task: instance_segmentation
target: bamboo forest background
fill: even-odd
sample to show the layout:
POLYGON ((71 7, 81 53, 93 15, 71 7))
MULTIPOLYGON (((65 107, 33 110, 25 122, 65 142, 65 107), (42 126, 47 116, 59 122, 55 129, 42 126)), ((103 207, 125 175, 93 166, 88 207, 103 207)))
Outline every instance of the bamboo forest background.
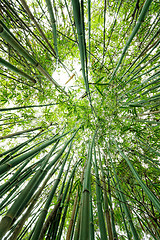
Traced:
POLYGON ((159 119, 160 107, 160 53, 159 49, 160 39, 160 2, 148 0, 111 0, 52 0, 0 0, 0 7, 0 158, 0 174, 1 178, 0 195, 0 213, 1 217, 0 228, 0 239, 28 239, 35 240, 42 239, 91 240, 95 239, 124 240, 160 239, 160 144, 160 124, 159 119))

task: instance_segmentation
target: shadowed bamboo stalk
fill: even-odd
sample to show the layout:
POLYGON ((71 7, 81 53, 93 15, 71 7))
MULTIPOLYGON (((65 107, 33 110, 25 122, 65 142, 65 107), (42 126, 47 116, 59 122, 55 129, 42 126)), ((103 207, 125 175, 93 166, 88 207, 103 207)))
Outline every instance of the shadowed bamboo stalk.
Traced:
MULTIPOLYGON (((71 143, 68 151, 61 168, 57 178, 55 182, 53 187, 52 188, 48 197, 45 205, 39 216, 38 220, 35 226, 33 234, 31 238, 31 240, 37 240, 39 238, 42 228, 43 224, 47 214, 49 208, 51 203, 56 190, 61 178, 65 164, 70 152, 71 148, 71 143)), ((69 141, 65 144, 65 146, 64 150, 71 141, 72 144, 72 141, 76 134, 79 129, 73 134, 73 135, 69 141)), ((62 203, 63 201, 64 195, 62 198, 62 203)), ((73 172, 71 176, 73 176, 74 172, 73 172)), ((74 166, 77 167, 77 166, 78 165, 74 166)), ((75 168, 74 169, 75 171, 75 168)))
POLYGON ((73 170, 72 171, 68 181, 67 180, 67 184, 66 184, 62 198, 61 204, 58 210, 57 215, 55 221, 54 223, 53 221, 52 238, 52 239, 56 239, 56 236, 59 240, 61 237, 61 236, 64 224, 67 211, 69 203, 68 205, 69 198, 70 200, 70 195, 72 190, 73 182, 75 174, 75 171, 80 162, 79 160, 75 165, 73 170), (63 221, 62 219, 61 224, 59 224, 60 222, 61 217, 63 208, 64 208, 65 204, 65 200, 67 196, 68 193, 67 204, 64 210, 63 221), (58 230, 58 226, 59 228, 59 233, 58 230), (69 189, 69 194, 68 192, 69 189))
POLYGON ((9 239, 10 240, 16 240, 18 236, 19 232, 20 233, 25 222, 28 218, 30 215, 30 214, 34 207, 38 199, 45 187, 45 186, 50 179, 52 175, 56 172, 57 168, 55 170, 54 168, 45 180, 39 190, 35 194, 31 200, 31 202, 26 212, 20 220, 17 225, 12 235, 9 239))
POLYGON ((130 211, 126 203, 126 200, 124 195, 121 190, 121 188, 119 182, 118 176, 117 176, 113 162, 111 157, 110 154, 109 150, 108 145, 107 146, 106 144, 108 153, 111 163, 114 174, 115 180, 116 178, 116 183, 118 187, 120 197, 123 207, 124 210, 130 226, 133 237, 134 240, 140 240, 139 236, 137 232, 133 223, 130 211))
POLYGON ((116 192, 117 198, 119 201, 119 205, 121 213, 125 228, 127 234, 128 240, 131 240, 132 238, 132 236, 129 230, 128 231, 127 223, 125 219, 125 215, 124 214, 126 213, 122 212, 125 210, 123 210, 123 206, 120 194, 117 188, 117 185, 114 180, 113 176, 112 175, 112 180, 114 184, 116 192))
POLYGON ((121 150, 118 145, 115 141, 113 141, 115 144, 121 155, 126 161, 129 166, 131 171, 132 171, 133 174, 136 179, 147 195, 152 202, 155 207, 156 208, 159 213, 160 211, 160 203, 158 199, 150 190, 142 180, 139 176, 139 175, 133 166, 131 162, 128 158, 121 150))
POLYGON ((91 184, 90 185, 90 200, 89 204, 90 210, 90 240, 95 240, 95 234, 94 225, 93 210, 92 199, 91 184))
MULTIPOLYGON (((78 202, 79 194, 79 190, 77 190, 76 197, 75 198, 73 207, 70 221, 69 226, 67 232, 66 240, 70 240, 71 236, 71 234, 74 222, 76 210, 78 202)), ((81 184, 83 182, 84 174, 84 169, 85 169, 84 167, 81 177, 81 184)))
POLYGON ((81 216, 82 212, 81 214, 82 210, 82 206, 81 208, 82 204, 82 200, 81 198, 80 204, 79 213, 76 225, 74 233, 74 240, 79 240, 80 226, 81 216))
POLYGON ((0 140, 15 137, 13 136, 17 136, 20 135, 24 133, 31 132, 41 129, 43 127, 35 127, 37 128, 33 128, 21 131, 15 133, 9 134, 5 136, 0 137, 0 140))
MULTIPOLYGON (((72 180, 70 188, 66 202, 65 207, 63 213, 62 219, 60 224, 58 233, 56 239, 57 240, 61 240, 62 232, 64 230, 64 226, 66 218, 67 211, 69 206, 70 199, 71 197, 72 189, 71 189, 73 185, 73 177, 72 180)), ((74 178, 74 175, 73 176, 74 178)))
POLYGON ((38 154, 39 152, 40 151, 50 145, 55 142, 62 137, 68 134, 68 132, 64 134, 63 134, 60 136, 51 138, 50 140, 46 141, 39 146, 32 150, 8 162, 7 163, 0 166, 0 174, 2 174, 6 172, 12 168, 13 167, 17 165, 21 162, 34 155, 34 154, 38 154))
POLYGON ((28 15, 30 18, 34 23, 36 27, 40 33, 42 37, 47 44, 50 48, 53 53, 54 57, 56 54, 54 50, 48 40, 40 26, 34 17, 29 8, 26 1, 25 0, 21 0, 21 2, 28 15))
MULTIPOLYGON (((63 193, 63 191, 66 180, 70 166, 70 164, 73 158, 73 156, 72 156, 69 162, 67 170, 64 178, 63 181, 61 188, 59 193, 58 200, 62 197, 63 193)), ((51 225, 53 225, 55 223, 57 214, 58 214, 60 206, 57 210, 56 214, 53 220, 52 221, 51 225)), ((48 166, 49 168, 51 167, 49 166, 48 166)), ((64 197, 63 198, 64 200, 64 197)), ((49 226, 48 227, 49 229, 49 226)))
POLYGON ((3 67, 4 66, 10 70, 25 78, 30 80, 34 83, 36 83, 36 80, 24 72, 13 65, 0 57, 0 63, 3 67))
POLYGON ((115 69, 111 77, 110 82, 114 79, 116 73, 120 66, 120 64, 121 64, 126 52, 130 45, 130 44, 137 33, 141 25, 144 20, 150 5, 151 5, 152 1, 153 0, 146 0, 144 4, 138 19, 137 23, 134 28, 124 48, 122 52, 121 56, 115 69))
POLYGON ((19 196, 17 198, 7 213, 2 219, 0 223, 0 238, 1 240, 11 226, 14 219, 17 215, 18 211, 22 208, 24 204, 27 204, 26 199, 29 201, 30 200, 26 197, 30 196, 31 197, 36 189, 38 184, 40 184, 40 183, 39 179, 41 178, 41 174, 43 174, 44 168, 48 161, 51 156, 52 152, 53 150, 54 152, 54 147, 53 147, 50 152, 51 153, 47 154, 44 158, 44 161, 41 166, 39 170, 36 172, 27 185, 23 190, 19 196))
POLYGON ((89 86, 86 76, 85 56, 85 47, 84 36, 84 32, 82 20, 82 13, 81 15, 79 0, 72 0, 73 12, 74 17, 77 30, 78 35, 79 47, 81 63, 82 71, 85 84, 87 94, 89 94, 89 86))
POLYGON ((109 199, 110 203, 111 215, 111 224, 112 228, 113 238, 114 240, 118 240, 118 238, 115 226, 114 211, 112 205, 112 200, 111 191, 110 180, 109 171, 107 171, 108 185, 109 199))
POLYGON ((53 8, 52 10, 52 5, 50 0, 45 0, 47 5, 48 10, 50 17, 52 29, 54 41, 54 46, 57 60, 59 58, 58 54, 57 41, 57 34, 56 25, 56 21, 54 15, 53 8))
MULTIPOLYGON (((102 176, 103 191, 104 197, 104 201, 105 213, 107 225, 109 240, 112 240, 113 238, 113 236, 111 224, 110 213, 109 208, 107 192, 106 185, 104 170, 103 170, 101 158, 100 149, 99 150, 99 160, 102 176)), ((105 164, 106 166, 106 163, 105 164)))
POLYGON ((36 105, 23 106, 19 106, 11 108, 6 108, 0 109, 0 112, 5 111, 10 111, 14 110, 12 111, 16 110, 30 108, 35 108, 42 107, 53 106, 58 104, 60 103, 52 103, 48 104, 44 104, 36 105))
POLYGON ((5 27, 5 29, 0 23, 0 36, 5 40, 14 48, 24 57, 35 67, 47 78, 57 87, 57 89, 61 91, 67 95, 67 94, 61 87, 49 74, 46 70, 42 68, 42 67, 28 52, 24 47, 19 44, 18 40, 10 34, 9 30, 5 27))
MULTIPOLYGON (((58 144, 55 144, 49 153, 44 157, 44 161, 40 169, 37 171, 28 184, 16 200, 15 202, 2 220, 0 224, 0 234, 1 232, 0 239, 1 239, 8 230, 12 223, 14 217, 20 214, 24 207, 30 199, 34 193, 37 188, 37 187, 43 179, 44 177, 47 173, 48 172, 44 169, 48 161, 51 156, 57 145, 58 144)), ((57 155, 52 161, 49 165, 49 167, 56 163, 57 161, 61 156, 70 142, 72 141, 75 135, 79 129, 78 130, 77 129, 69 141, 68 140, 64 146, 57 155)), ((56 184, 59 183, 58 179, 56 183, 56 184)), ((52 193, 55 190, 54 187, 52 193)))
POLYGON ((50 223, 53 221, 57 213, 58 209, 60 206, 62 198, 62 196, 61 196, 58 201, 58 202, 54 207, 47 219, 46 222, 45 222, 40 235, 39 240, 43 240, 45 235, 50 223))
POLYGON ((102 208, 101 199, 101 186, 99 178, 97 162, 95 146, 94 147, 94 154, 95 168, 96 184, 96 199, 97 203, 98 217, 99 226, 100 234, 102 240, 106 240, 107 238, 107 234, 105 224, 103 212, 102 208))
POLYGON ((42 229, 43 225, 45 219, 50 205, 53 198, 55 192, 60 181, 60 179, 62 175, 65 164, 70 152, 70 148, 64 160, 61 168, 57 178, 54 183, 54 186, 52 188, 48 197, 45 205, 39 216, 39 217, 34 229, 34 232, 31 239, 35 239, 35 240, 39 239, 42 229))
POLYGON ((14 181, 16 181, 17 178, 19 178, 19 176, 21 173, 21 172, 25 167, 28 163, 30 159, 28 160, 22 164, 22 165, 13 175, 9 180, 0 186, 0 198, 1 196, 2 195, 4 190, 6 190, 7 187, 11 185, 14 181))
POLYGON ((83 188, 82 199, 82 212, 80 226, 80 240, 89 240, 90 225, 89 222, 89 214, 90 210, 89 205, 90 198, 89 200, 90 186, 90 176, 92 161, 92 151, 95 139, 95 134, 93 135, 91 146, 89 143, 88 159, 86 168, 84 176, 83 188))

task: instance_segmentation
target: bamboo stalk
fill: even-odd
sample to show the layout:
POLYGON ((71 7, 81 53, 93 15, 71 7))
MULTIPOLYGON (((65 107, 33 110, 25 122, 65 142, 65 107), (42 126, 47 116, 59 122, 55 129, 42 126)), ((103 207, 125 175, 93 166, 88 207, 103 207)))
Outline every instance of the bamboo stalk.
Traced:
MULTIPOLYGON (((55 239, 56 239, 56 237, 60 239, 62 232, 65 219, 65 218, 63 220, 61 226, 60 224, 60 228, 58 234, 57 233, 59 225, 60 220, 62 213, 62 211, 64 207, 65 201, 68 191, 69 189, 69 192, 67 201, 67 203, 69 198, 70 200, 70 196, 73 183, 75 172, 76 169, 79 164, 79 162, 76 162, 76 163, 73 170, 72 171, 68 181, 67 182, 66 186, 65 187, 62 199, 60 208, 59 208, 57 213, 57 217, 54 223, 52 224, 54 225, 52 234, 52 238, 55 239), (70 185, 70 190, 69 188, 70 185)), ((65 211, 67 211, 68 205, 68 203, 66 207, 65 206, 65 211)), ((64 211, 64 218, 66 215, 66 214, 64 211)))
POLYGON ((90 240, 95 240, 95 235, 94 224, 93 211, 92 198, 91 187, 91 183, 90 185, 90 200, 89 204, 90 210, 90 240))
MULTIPOLYGON (((20 220, 17 225, 12 235, 9 239, 10 240, 16 240, 18 236, 19 232, 20 233, 23 226, 25 222, 28 218, 30 214, 33 209, 33 208, 42 192, 43 191, 46 184, 57 169, 53 169, 49 175, 48 176, 43 183, 41 187, 38 191, 33 197, 33 201, 32 199, 31 203, 26 212, 20 220)), ((57 207, 58 204, 58 207, 60 203, 60 199, 59 201, 55 207, 56 209, 57 207)), ((53 213, 55 210, 55 209, 53 209, 53 213)))
POLYGON ((31 132, 41 129, 43 128, 41 127, 35 127, 37 128, 32 128, 25 130, 10 134, 3 136, 0 137, 0 140, 15 137, 13 136, 17 136, 20 135, 24 133, 31 132))
POLYGON ((12 168, 17 165, 21 162, 32 156, 36 153, 38 154, 39 152, 40 151, 50 145, 55 142, 62 137, 68 134, 69 133, 66 133, 62 135, 54 138, 54 137, 49 140, 44 142, 44 143, 32 150, 12 160, 7 163, 0 166, 0 174, 2 174, 6 172, 12 168))
POLYGON ((28 15, 30 18, 34 23, 36 27, 40 33, 42 37, 47 44, 50 48, 53 53, 54 57, 56 54, 54 50, 48 40, 40 26, 34 17, 29 8, 26 1, 25 0, 21 0, 21 2, 28 15))
POLYGON ((12 224, 12 222, 14 218, 17 214, 20 208, 22 208, 23 205, 26 204, 26 200, 28 196, 32 196, 37 187, 37 186, 40 182, 39 180, 46 164, 51 156, 52 150, 54 150, 54 146, 49 153, 44 157, 44 161, 41 167, 35 174, 29 182, 25 188, 21 193, 8 211, 7 213, 2 219, 0 223, 0 239, 4 238, 3 237, 9 229, 12 224))
POLYGON ((84 176, 83 190, 82 197, 82 212, 80 226, 80 240, 89 240, 89 235, 90 229, 89 231, 90 226, 89 221, 89 202, 90 184, 90 174, 92 162, 92 151, 94 143, 95 137, 95 133, 94 136, 93 135, 91 146, 89 147, 88 158, 87 164, 84 176))
MULTIPOLYGON (((71 148, 71 143, 70 146, 66 156, 63 163, 60 171, 58 175, 58 177, 55 182, 53 187, 52 188, 48 197, 45 205, 42 211, 41 212, 41 213, 35 226, 33 234, 31 240, 37 240, 39 238, 43 224, 43 223, 45 219, 50 205, 56 190, 61 178, 65 164, 70 152, 71 148)), ((71 139, 65 144, 65 147, 63 151, 63 153, 65 149, 70 142, 72 143, 72 141, 74 137, 79 129, 73 134, 73 135, 71 139)), ((64 195, 62 198, 62 203, 63 201, 64 195)), ((77 167, 77 163, 76 166, 74 167, 77 167)))
POLYGON ((34 83, 36 83, 36 80, 24 72, 13 65, 0 57, 0 63, 3 67, 4 66, 12 71, 25 78, 30 80, 34 83))
POLYGON ((98 215, 99 227, 101 239, 103 240, 107 239, 107 234, 105 224, 103 212, 102 208, 101 199, 101 186, 99 178, 98 170, 97 161, 96 154, 95 145, 94 147, 94 155, 95 167, 96 183, 96 195, 97 205, 98 215))
POLYGON ((103 189, 104 199, 105 213, 107 224, 107 228, 108 232, 109 240, 112 240, 113 238, 112 228, 111 225, 111 221, 109 208, 107 192, 106 185, 104 170, 103 170, 101 158, 100 149, 99 150, 99 161, 102 175, 102 179, 103 189))
POLYGON ((56 21, 54 15, 53 8, 52 10, 52 5, 50 0, 45 0, 47 5, 48 10, 50 17, 52 29, 54 41, 54 46, 57 60, 59 58, 58 54, 57 41, 57 34, 56 25, 56 21))
POLYGON ((0 36, 4 39, 14 48, 24 57, 35 67, 48 79, 56 86, 58 90, 62 91, 63 93, 67 94, 61 87, 49 74, 45 69, 43 69, 41 65, 30 55, 24 47, 19 44, 17 39, 13 38, 10 34, 8 29, 6 27, 4 28, 0 23, 0 36))
MULTIPOLYGON (((66 240, 70 240, 71 236, 71 234, 74 222, 76 210, 78 202, 79 194, 79 190, 77 190, 76 197, 75 198, 73 207, 70 221, 69 226, 67 231, 66 240)), ((84 168, 81 176, 81 184, 83 182, 84 174, 84 168)))
POLYGON ((0 112, 6 111, 10 111, 14 110, 12 111, 16 110, 30 108, 45 107, 49 106, 53 106, 58 104, 60 103, 52 103, 48 104, 44 104, 36 105, 23 106, 19 106, 11 108, 6 108, 0 109, 0 112))
POLYGON ((121 64, 126 52, 129 47, 129 46, 139 29, 141 25, 141 24, 144 20, 147 12, 152 2, 152 0, 146 0, 144 5, 143 6, 143 7, 139 16, 137 23, 132 32, 122 52, 121 56, 115 69, 111 77, 110 82, 114 79, 116 73, 120 66, 120 64, 121 64))
POLYGON ((115 175, 116 182, 118 186, 120 198, 125 212, 126 216, 128 220, 128 222, 130 226, 133 237, 134 240, 140 240, 137 232, 134 226, 130 212, 130 211, 126 203, 126 200, 124 194, 123 194, 120 186, 118 177, 115 170, 112 160, 110 156, 109 152, 108 152, 112 166, 114 173, 114 177, 115 175))

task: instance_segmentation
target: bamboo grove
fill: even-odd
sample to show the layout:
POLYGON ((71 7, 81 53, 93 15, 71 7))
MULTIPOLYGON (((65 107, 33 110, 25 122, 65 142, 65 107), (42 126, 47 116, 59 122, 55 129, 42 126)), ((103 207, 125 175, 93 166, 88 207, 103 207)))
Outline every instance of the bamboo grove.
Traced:
POLYGON ((0 0, 0 158, 0 177, 1 181, 0 190, 0 239, 9 240, 21 239, 40 240, 44 239, 57 240, 65 239, 70 240, 125 240, 160 239, 160 123, 159 119, 160 105, 160 2, 156 0, 101 0, 53 0, 0 0))

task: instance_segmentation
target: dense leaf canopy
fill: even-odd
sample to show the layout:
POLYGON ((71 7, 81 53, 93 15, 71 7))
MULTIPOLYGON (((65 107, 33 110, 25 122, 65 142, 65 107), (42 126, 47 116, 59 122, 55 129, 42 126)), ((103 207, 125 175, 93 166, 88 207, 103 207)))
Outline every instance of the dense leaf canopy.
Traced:
POLYGON ((160 53, 159 47, 160 41, 160 1, 142 0, 101 0, 93 1, 65 0, 2 0, 0 4, 0 152, 0 169, 1 183, 0 190, 1 204, 0 239, 55 239, 79 240, 98 239, 120 240, 129 239, 160 239, 160 140, 160 124, 159 120, 160 106, 160 63, 159 59, 160 53))

